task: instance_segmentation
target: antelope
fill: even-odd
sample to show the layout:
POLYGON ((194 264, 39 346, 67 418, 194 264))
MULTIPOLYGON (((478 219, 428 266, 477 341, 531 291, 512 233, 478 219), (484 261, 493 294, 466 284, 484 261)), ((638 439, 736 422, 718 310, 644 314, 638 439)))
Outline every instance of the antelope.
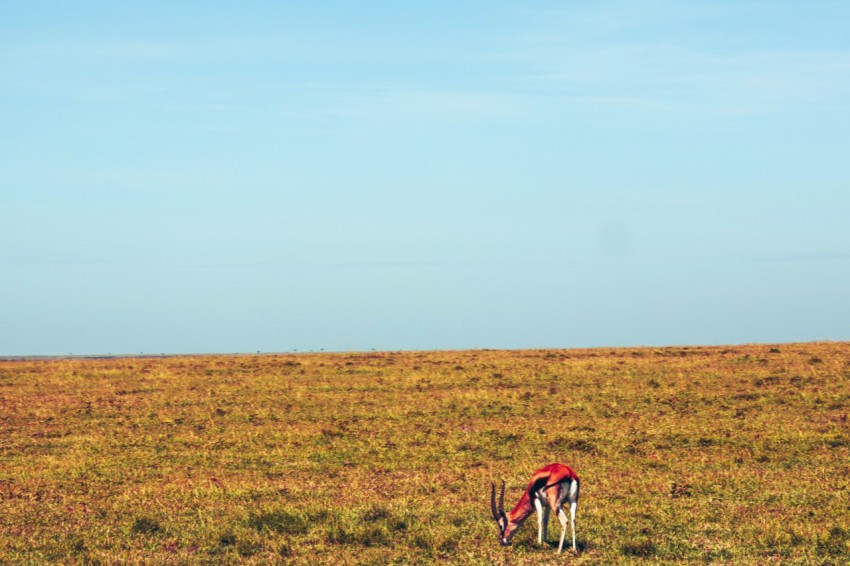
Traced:
POLYGON ((506 514, 504 508, 505 482, 502 482, 498 505, 496 505, 496 485, 491 483, 491 510, 499 528, 499 540, 501 545, 506 546, 522 523, 536 510, 538 521, 538 540, 541 544, 545 542, 550 511, 555 511, 562 526, 558 554, 562 552, 567 528, 567 517, 562 506, 568 502, 570 507, 570 519, 572 530, 572 542, 573 552, 577 554, 575 527, 575 519, 579 494, 580 481, 578 475, 568 466, 558 463, 553 463, 539 469, 533 473, 526 490, 514 508, 506 514))

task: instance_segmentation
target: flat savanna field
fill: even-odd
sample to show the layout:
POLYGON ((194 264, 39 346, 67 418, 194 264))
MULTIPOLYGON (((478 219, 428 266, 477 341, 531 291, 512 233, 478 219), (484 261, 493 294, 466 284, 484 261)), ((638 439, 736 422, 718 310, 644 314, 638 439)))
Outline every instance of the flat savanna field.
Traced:
MULTIPOLYGON (((850 343, 809 343, 719 347, 257 355, 0 361, 0 563, 314 563, 607 564, 627 562, 848 564, 850 551, 850 343), (507 481, 506 508, 518 500, 532 471, 554 460, 571 465, 583 479, 577 520, 580 555, 537 544, 534 515, 519 531, 511 547, 501 548, 489 509, 490 481, 507 481)), ((553 517, 548 538, 556 541, 560 528, 553 517)))

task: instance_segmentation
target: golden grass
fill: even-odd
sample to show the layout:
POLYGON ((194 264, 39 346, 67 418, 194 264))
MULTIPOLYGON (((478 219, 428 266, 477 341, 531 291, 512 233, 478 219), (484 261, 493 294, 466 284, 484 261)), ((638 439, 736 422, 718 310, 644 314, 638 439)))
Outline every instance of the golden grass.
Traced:
MULTIPOLYGON (((701 348, 485 351, 41 360, 0 361, 0 563, 249 563, 408 564, 443 562, 463 564, 762 563, 841 564, 850 556, 850 343, 811 343, 701 348), (488 510, 489 482, 505 478, 510 505, 519 497, 532 470, 553 460, 571 465, 583 479, 578 521, 579 557, 537 545, 534 518, 518 532, 511 547, 501 548, 488 510)), ((549 539, 558 536, 557 521, 551 521, 549 539)))

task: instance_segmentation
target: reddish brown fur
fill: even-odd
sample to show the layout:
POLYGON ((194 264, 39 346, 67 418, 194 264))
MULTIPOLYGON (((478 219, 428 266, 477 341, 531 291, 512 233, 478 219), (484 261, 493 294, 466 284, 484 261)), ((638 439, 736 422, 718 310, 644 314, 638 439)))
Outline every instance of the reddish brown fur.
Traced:
POLYGON ((533 493, 544 487, 553 486, 546 491, 548 505, 553 511, 557 511, 558 497, 559 490, 556 485, 568 480, 579 480, 578 475, 568 466, 558 463, 553 463, 539 469, 533 473, 526 490, 514 508, 507 513, 508 525, 504 537, 509 538, 528 516, 535 512, 533 501, 533 493))

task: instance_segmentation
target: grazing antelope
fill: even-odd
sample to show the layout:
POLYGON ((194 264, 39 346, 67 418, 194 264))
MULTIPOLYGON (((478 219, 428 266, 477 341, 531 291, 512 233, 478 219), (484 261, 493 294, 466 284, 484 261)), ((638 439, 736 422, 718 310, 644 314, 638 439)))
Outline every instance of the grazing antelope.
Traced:
POLYGON ((572 541, 573 551, 577 553, 575 529, 575 519, 579 494, 580 481, 578 476, 570 467, 557 463, 552 463, 534 472, 524 493, 514 508, 506 514, 504 510, 504 502, 505 484, 502 482, 498 505, 496 505, 496 485, 491 483, 491 508, 493 516, 499 527, 499 541, 503 546, 508 545, 519 526, 536 510, 538 521, 538 540, 541 544, 545 541, 550 511, 555 511, 562 526, 562 530, 558 552, 562 552, 567 526, 567 517, 562 506, 568 502, 570 506, 570 519, 572 530, 572 541))

